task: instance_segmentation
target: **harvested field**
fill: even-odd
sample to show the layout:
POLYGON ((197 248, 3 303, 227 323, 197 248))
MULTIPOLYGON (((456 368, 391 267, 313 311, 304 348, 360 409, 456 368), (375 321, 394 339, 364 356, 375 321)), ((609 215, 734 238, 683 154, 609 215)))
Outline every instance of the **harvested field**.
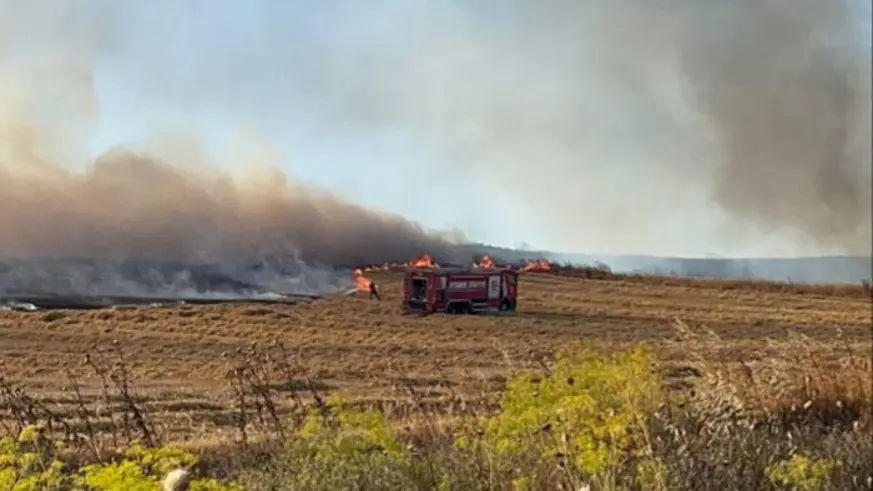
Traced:
POLYGON ((4 380, 24 385, 29 393, 59 403, 60 411, 73 411, 68 374, 75 377, 85 399, 100 400, 101 383, 95 360, 84 364, 85 355, 117 342, 137 393, 143 396, 172 439, 189 439, 209 428, 232 424, 233 399, 227 376, 238 352, 256 343, 264 345, 279 341, 320 390, 342 390, 356 398, 400 406, 412 389, 425 400, 442 401, 463 396, 471 403, 500 388, 511 369, 538 365, 569 343, 610 350, 648 341, 664 361, 681 369, 703 357, 718 363, 742 360, 752 364, 778 358, 801 365, 813 355, 819 364, 838 363, 847 350, 868 357, 871 349, 871 301, 869 291, 860 285, 835 288, 728 281, 618 276, 587 280, 584 274, 523 274, 518 314, 505 316, 402 316, 399 307, 399 273, 371 273, 382 289, 383 302, 368 300, 365 294, 284 305, 206 305, 74 311, 0 312, 0 356, 4 380), (709 341, 689 350, 685 340, 689 330, 704 334, 709 341), (813 339, 815 353, 797 350, 797 335, 813 339))

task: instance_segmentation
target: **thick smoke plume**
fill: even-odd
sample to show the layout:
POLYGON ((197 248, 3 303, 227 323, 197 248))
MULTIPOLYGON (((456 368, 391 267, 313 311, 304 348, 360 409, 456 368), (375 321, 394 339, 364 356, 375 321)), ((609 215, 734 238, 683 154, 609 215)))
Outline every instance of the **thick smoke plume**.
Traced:
POLYGON ((127 295, 251 295, 274 291, 293 293, 318 293, 349 286, 352 275, 331 268, 415 257, 423 252, 450 257, 452 243, 401 217, 364 208, 325 191, 294 183, 275 166, 259 143, 249 157, 230 163, 233 172, 187 137, 158 138, 139 147, 114 147, 89 160, 84 143, 101 115, 91 67, 98 57, 92 38, 101 32, 100 18, 90 18, 74 4, 51 3, 60 10, 6 2, 0 4, 0 137, 0 295, 28 293, 127 295), (28 19, 21 28, 14 24, 16 11, 28 19), (34 47, 23 41, 34 36, 34 47))
MULTIPOLYGON (((567 250, 596 252, 802 254, 871 252, 871 54, 860 25, 865 19, 848 0, 692 0, 636 1, 506 0, 498 2, 322 2, 297 17, 287 2, 265 2, 239 18, 192 2, 0 1, 0 258, 76 257, 84 260, 73 269, 9 260, 4 278, 26 288, 64 278, 64 291, 86 291, 101 279, 134 276, 136 286, 167 283, 201 291, 186 265, 203 264, 244 285, 299 276, 307 264, 358 264, 427 253, 451 257, 453 244, 401 218, 364 209, 325 192, 297 184, 272 169, 225 174, 204 149, 165 137, 140 148, 112 148, 93 161, 85 144, 104 111, 94 86, 95 66, 110 66, 118 85, 163 104, 193 110, 234 107, 252 120, 305 120, 309 129, 335 141, 390 135, 415 148, 420 158, 397 172, 413 176, 415 165, 443 165, 435 174, 447 179, 427 186, 473 181, 484 191, 462 196, 471 215, 488 203, 503 213, 486 221, 515 231, 519 241, 534 236, 567 250), (158 264, 184 265, 165 270, 156 266, 121 275, 132 264, 158 264), (302 32, 304 17, 320 28, 302 32)), ((148 101, 128 108, 132 114, 146 113, 148 101)))
MULTIPOLYGON (((368 129, 380 125, 414 134, 445 158, 448 171, 478 178, 515 205, 512 214, 566 250, 682 254, 708 252, 726 254, 869 254, 871 248, 870 45, 863 24, 871 19, 850 0, 794 0, 538 1, 508 0, 504 2, 416 4, 386 17, 416 28, 389 50, 340 47, 312 62, 310 73, 341 73, 342 77, 318 80, 318 94, 336 103, 336 121, 356 121, 368 129)), ((369 31, 358 42, 378 35, 379 26, 401 26, 372 14, 369 31)))
POLYGON ((861 18, 845 1, 820 2, 811 0, 798 2, 780 1, 761 2, 757 9, 744 2, 733 2, 721 10, 732 33, 712 32, 700 26, 684 41, 680 61, 694 87, 695 101, 717 137, 725 158, 714 174, 712 192, 716 201, 731 215, 753 223, 766 231, 788 226, 796 228, 817 245, 841 252, 871 253, 871 109, 870 46, 864 46, 857 27, 861 18))
MULTIPOLYGON (((118 269, 124 264, 176 264, 149 289, 155 292, 168 283, 182 289, 174 293, 213 291, 209 284, 195 285, 191 265, 223 265, 220 274, 243 284, 227 283, 219 290, 250 293, 245 285, 263 285, 305 277, 311 279, 316 270, 303 264, 351 266, 394 258, 411 258, 425 250, 448 256, 451 243, 426 233, 419 226, 402 218, 362 208, 323 191, 293 184, 278 170, 236 178, 205 167, 193 172, 129 150, 113 150, 99 157, 84 173, 25 157, 37 154, 37 148, 17 147, 15 160, 0 177, 0 257, 17 259, 52 258, 77 258, 75 274, 70 261, 41 274, 52 261, 16 261, 4 277, 20 287, 39 277, 54 284, 52 291, 75 292, 89 292, 95 280, 116 293, 141 293, 148 277, 156 277, 155 266, 146 273, 126 265, 125 273, 118 269)), ((7 137, 3 143, 25 146, 33 142, 7 137)), ((315 288, 294 288, 290 290, 320 291, 319 285, 309 285, 315 288)), ((332 279, 326 286, 343 286, 332 279)))
POLYGON ((324 191, 296 185, 278 171, 269 171, 259 177, 237 178, 214 171, 192 172, 132 151, 114 150, 99 157, 85 173, 16 159, 16 167, 8 169, 0 179, 0 252, 5 257, 70 257, 203 263, 234 261, 244 262, 279 256, 296 256, 308 262, 335 265, 351 265, 382 261, 388 258, 410 258, 426 250, 445 255, 450 243, 425 233, 419 226, 400 217, 362 208, 324 191))

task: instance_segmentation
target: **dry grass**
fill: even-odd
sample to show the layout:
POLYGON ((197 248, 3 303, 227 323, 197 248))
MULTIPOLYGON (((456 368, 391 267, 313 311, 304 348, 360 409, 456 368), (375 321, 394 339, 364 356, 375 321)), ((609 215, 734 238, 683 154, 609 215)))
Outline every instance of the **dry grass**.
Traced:
MULTIPOLYGON (((399 314, 399 273, 374 273, 383 291, 383 302, 371 301, 364 296, 332 298, 289 306, 188 306, 88 311, 4 312, 0 318, 0 370, 4 378, 26 386, 29 392, 59 405, 57 411, 74 413, 75 405, 64 388, 71 384, 66 374, 75 377, 83 398, 90 402, 100 401, 102 383, 93 366, 83 363, 85 354, 114 341, 124 348, 126 368, 144 402, 172 440, 194 440, 223 428, 234 431, 234 394, 228 387, 229 356, 256 343, 282 342, 298 367, 324 391, 340 389, 360 399, 388 405, 407 399, 411 388, 425 401, 444 401, 449 393, 472 405, 501 388, 506 376, 514 369, 544 364, 556 349, 573 341, 607 350, 650 341, 668 366, 683 367, 712 362, 728 367, 754 366, 781 359, 786 367, 804 367, 804 360, 815 359, 822 371, 841 366, 848 351, 869 358, 871 346, 871 303, 869 295, 858 294, 862 288, 770 284, 757 282, 607 275, 598 278, 592 271, 560 269, 556 274, 527 274, 522 277, 520 311, 514 316, 446 316, 410 317, 399 314), (676 326, 677 318, 692 331, 706 330, 709 341, 689 350, 676 326), (799 351, 796 336, 812 339, 799 351)), ((289 401, 280 401, 280 412, 288 410, 289 401)))
MULTIPOLYGON (((669 406, 663 420, 654 419, 651 432, 664 436, 653 448, 668 466, 676 489, 698 489, 704 475, 714 490, 730 483, 756 488, 768 464, 790 455, 798 445, 816 453, 836 451, 847 464, 832 484, 841 489, 861 489, 870 473, 868 440, 873 404, 873 317, 868 286, 804 285, 617 275, 598 268, 560 268, 551 272, 522 275, 520 309, 515 315, 443 316, 403 316, 400 312, 400 272, 371 273, 382 289, 384 301, 369 301, 364 294, 282 306, 244 305, 163 307, 85 311, 3 312, 0 322, 0 429, 11 435, 27 424, 40 423, 67 439, 75 459, 102 460, 114 449, 131 441, 180 442, 204 453, 210 474, 234 473, 281 457, 280 445, 312 407, 321 408, 326 393, 344 391, 349 404, 380 407, 394 421, 406 442, 428 454, 423 463, 445 458, 446 473, 475 472, 444 444, 459 427, 495 411, 494 395, 503 390, 506 379, 519 369, 547 370, 556 349, 575 344, 608 352, 645 342, 655 351, 666 388, 691 397, 692 407, 669 406), (688 445, 716 450, 687 454, 688 445), (714 433, 699 433, 700 423, 714 433)), ((430 489, 434 483, 426 477, 419 488, 430 489)))

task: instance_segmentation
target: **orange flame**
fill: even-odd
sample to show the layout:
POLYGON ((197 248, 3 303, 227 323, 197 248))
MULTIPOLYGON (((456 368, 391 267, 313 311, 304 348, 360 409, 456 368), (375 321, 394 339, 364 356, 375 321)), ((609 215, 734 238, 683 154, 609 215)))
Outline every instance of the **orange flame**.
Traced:
POLYGON ((409 261, 408 266, 416 268, 438 268, 440 267, 432 258, 429 254, 424 254, 416 260, 409 261))
POLYGON ((483 268, 495 268, 496 266, 493 260, 489 256, 485 255, 478 263, 474 261, 474 267, 483 268))
POLYGON ((551 264, 547 261, 543 260, 536 260, 528 262, 522 269, 522 271, 527 272, 537 272, 550 271, 552 268, 551 264))
POLYGON ((359 291, 360 290, 365 291, 369 290, 369 288, 371 281, 370 279, 366 277, 361 269, 356 269, 353 274, 354 276, 354 280, 359 291))

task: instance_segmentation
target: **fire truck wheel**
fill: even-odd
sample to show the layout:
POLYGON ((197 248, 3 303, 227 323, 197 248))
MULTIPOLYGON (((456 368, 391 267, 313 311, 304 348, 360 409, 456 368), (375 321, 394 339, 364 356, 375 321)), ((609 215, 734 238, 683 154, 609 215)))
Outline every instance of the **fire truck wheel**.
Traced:
POLYGON ((471 309, 469 305, 464 303, 453 303, 448 306, 447 311, 450 314, 454 315, 458 315, 462 314, 469 313, 471 309))
POLYGON ((507 312, 513 309, 510 301, 508 299, 504 299, 499 305, 499 310, 502 312, 507 312))

